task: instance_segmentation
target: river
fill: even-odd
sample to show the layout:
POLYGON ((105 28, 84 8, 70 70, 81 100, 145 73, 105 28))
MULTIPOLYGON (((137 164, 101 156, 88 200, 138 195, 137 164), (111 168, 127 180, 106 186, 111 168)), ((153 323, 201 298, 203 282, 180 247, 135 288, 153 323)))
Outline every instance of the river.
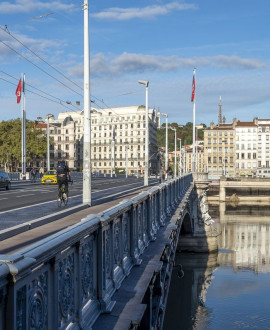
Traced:
POLYGON ((163 330, 210 329, 270 329, 270 208, 270 204, 264 205, 227 205, 222 207, 209 205, 209 212, 221 225, 221 234, 219 238, 219 248, 217 252, 209 254, 201 253, 177 253, 175 260, 175 266, 173 270, 164 321, 163 330))

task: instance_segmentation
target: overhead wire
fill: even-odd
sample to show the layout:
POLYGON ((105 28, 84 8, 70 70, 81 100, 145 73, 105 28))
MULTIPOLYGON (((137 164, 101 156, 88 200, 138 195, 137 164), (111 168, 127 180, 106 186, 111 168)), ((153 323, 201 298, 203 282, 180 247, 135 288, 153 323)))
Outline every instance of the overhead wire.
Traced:
MULTIPOLYGON (((27 46, 12 34, 7 28, 8 27, 2 28, 0 25, 0 29, 5 32, 24 47, 42 61, 47 64, 47 65, 58 73, 70 82, 82 90, 83 90, 83 88, 69 78, 59 70, 50 64, 40 56, 33 51, 27 46)), ((36 67, 44 73, 46 74, 64 86, 78 95, 82 97, 84 96, 65 84, 55 77, 37 65, 20 53, 12 47, 7 44, 2 40, 0 38, 0 42, 1 42, 7 47, 36 67)), ((116 112, 109 106, 105 103, 103 99, 98 98, 92 94, 91 93, 91 97, 102 103, 109 109, 116 114, 116 112)), ((100 109, 105 109, 101 107, 95 102, 94 102, 100 109)), ((40 90, 38 90, 45 94, 47 93, 40 90)), ((32 88, 36 88, 34 87, 32 86, 32 88)))
POLYGON ((79 95, 82 97, 83 97, 83 95, 79 93, 70 87, 65 84, 55 77, 37 65, 30 60, 28 58, 21 54, 13 48, 7 44, 2 40, 0 40, 0 42, 20 56, 33 65, 41 71, 55 80, 70 90, 79 95))
POLYGON ((35 52, 32 50, 17 38, 9 31, 8 30, 3 28, 0 25, 0 29, 7 33, 9 35, 15 40, 19 43, 29 51, 37 57, 51 68, 54 70, 70 82, 79 88, 81 89, 83 88, 69 78, 59 70, 53 66, 45 60, 35 52))
MULTIPOLYGON (((60 104, 60 105, 65 107, 71 111, 75 111, 67 106, 65 101, 55 97, 34 87, 28 84, 26 85, 29 86, 37 90, 38 90, 47 95, 58 100, 59 101, 56 101, 52 99, 38 93, 37 93, 26 87, 26 91, 39 96, 48 100, 55 103, 60 104)), ((10 81, 2 77, 0 77, 0 79, 16 87, 17 85, 17 84, 10 81)), ((77 112, 78 110, 75 106, 71 104, 72 106, 76 108, 77 112)), ((4 73, 6 72, 0 71, 4 73)), ((12 75, 11 77, 13 78, 12 75)), ((14 79, 16 79, 15 77, 14 79)))

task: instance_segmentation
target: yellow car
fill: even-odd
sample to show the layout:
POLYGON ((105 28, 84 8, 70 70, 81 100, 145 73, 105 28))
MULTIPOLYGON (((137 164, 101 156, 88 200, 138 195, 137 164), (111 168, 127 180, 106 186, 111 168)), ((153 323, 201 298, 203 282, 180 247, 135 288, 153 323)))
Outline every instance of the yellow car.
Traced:
POLYGON ((45 172, 41 180, 41 183, 44 184, 57 184, 57 172, 55 170, 52 170, 45 172))

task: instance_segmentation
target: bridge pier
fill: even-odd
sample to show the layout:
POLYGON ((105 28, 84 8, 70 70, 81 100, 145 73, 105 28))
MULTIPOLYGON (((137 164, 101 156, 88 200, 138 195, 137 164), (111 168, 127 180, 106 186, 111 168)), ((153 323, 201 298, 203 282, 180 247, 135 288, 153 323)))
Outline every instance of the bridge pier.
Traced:
POLYGON ((193 176, 193 183, 195 188, 192 192, 192 203, 193 207, 190 213, 191 219, 193 226, 193 232, 188 232, 182 231, 178 246, 181 251, 196 252, 214 252, 218 250, 218 237, 220 234, 220 230, 219 225, 211 223, 213 222, 208 212, 208 207, 205 196, 208 189, 209 182, 207 173, 194 173, 193 176), (203 203, 199 202, 203 199, 203 203))

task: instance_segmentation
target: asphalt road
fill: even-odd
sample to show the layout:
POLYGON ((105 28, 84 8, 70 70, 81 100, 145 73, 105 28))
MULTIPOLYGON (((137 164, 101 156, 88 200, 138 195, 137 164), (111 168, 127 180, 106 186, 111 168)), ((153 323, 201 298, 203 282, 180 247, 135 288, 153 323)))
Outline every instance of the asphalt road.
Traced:
MULTIPOLYGON (((59 212, 59 208, 57 205, 57 185, 43 185, 39 183, 12 183, 12 188, 8 191, 1 189, 0 192, 0 230, 1 230, 54 213, 59 212)), ((92 205, 102 204, 103 203, 118 198, 123 197, 123 199, 128 198, 129 193, 133 192, 137 189, 143 186, 143 179, 131 178, 94 178, 92 181, 92 205)), ((64 208, 69 208, 78 205, 82 203, 82 180, 75 182, 69 186, 69 200, 68 205, 64 208)), ((150 179, 148 184, 153 185, 158 185, 158 180, 154 179, 150 179)))

